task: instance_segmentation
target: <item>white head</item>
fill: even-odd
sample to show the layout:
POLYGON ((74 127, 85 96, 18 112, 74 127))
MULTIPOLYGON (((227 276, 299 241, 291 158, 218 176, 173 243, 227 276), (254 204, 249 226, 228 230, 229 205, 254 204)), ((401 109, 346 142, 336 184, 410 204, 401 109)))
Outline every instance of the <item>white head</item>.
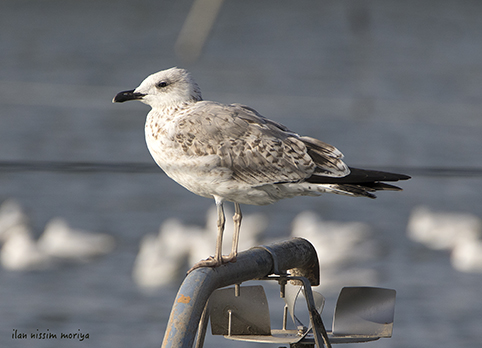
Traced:
POLYGON ((183 103, 202 100, 200 89, 194 81, 188 71, 174 67, 153 74, 147 77, 136 89, 127 91, 120 92, 114 97, 113 102, 124 102, 130 100, 138 100, 154 108, 161 107, 174 106, 183 103))

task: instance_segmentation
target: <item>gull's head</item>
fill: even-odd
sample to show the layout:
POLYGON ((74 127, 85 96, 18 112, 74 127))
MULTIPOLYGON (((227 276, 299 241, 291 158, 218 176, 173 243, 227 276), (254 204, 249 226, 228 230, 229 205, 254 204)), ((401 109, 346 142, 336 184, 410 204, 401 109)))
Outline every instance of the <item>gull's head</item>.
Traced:
POLYGON ((131 100, 138 100, 152 107, 152 108, 174 106, 184 103, 202 100, 200 89, 186 70, 174 67, 170 69, 164 70, 153 74, 149 76, 135 89, 121 92, 116 95, 113 100, 114 103, 119 103, 131 100))

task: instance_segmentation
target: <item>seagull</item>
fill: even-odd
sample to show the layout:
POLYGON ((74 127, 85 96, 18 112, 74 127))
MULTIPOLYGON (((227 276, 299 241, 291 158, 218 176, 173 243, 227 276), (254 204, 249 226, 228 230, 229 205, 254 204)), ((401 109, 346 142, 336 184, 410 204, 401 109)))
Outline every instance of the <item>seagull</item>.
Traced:
POLYGON ((376 198, 373 192, 380 190, 402 190, 395 186, 384 183, 410 179, 407 175, 352 168, 343 163, 343 154, 333 146, 311 137, 298 135, 283 125, 264 117, 251 107, 239 104, 225 104, 203 100, 200 89, 187 70, 174 67, 149 75, 137 88, 118 93, 113 99, 114 104, 136 99, 150 106, 145 125, 145 138, 150 154, 161 169, 171 178, 190 191, 200 196, 214 199, 217 209, 217 234, 215 255, 196 263, 191 270, 201 267, 216 267, 236 260, 242 215, 239 204, 264 205, 271 204, 281 199, 299 196, 316 196, 329 193, 376 198), (223 206, 224 201, 233 202, 235 210, 233 218, 234 226, 232 249, 228 256, 222 255, 222 243, 225 221, 223 206))

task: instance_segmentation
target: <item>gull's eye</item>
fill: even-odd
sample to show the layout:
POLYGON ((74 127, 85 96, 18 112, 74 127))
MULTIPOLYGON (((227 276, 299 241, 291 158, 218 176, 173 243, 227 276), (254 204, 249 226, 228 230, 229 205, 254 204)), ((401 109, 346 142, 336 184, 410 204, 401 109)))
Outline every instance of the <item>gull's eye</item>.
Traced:
POLYGON ((161 88, 163 88, 167 86, 168 84, 167 82, 163 81, 159 82, 156 84, 156 87, 161 88))

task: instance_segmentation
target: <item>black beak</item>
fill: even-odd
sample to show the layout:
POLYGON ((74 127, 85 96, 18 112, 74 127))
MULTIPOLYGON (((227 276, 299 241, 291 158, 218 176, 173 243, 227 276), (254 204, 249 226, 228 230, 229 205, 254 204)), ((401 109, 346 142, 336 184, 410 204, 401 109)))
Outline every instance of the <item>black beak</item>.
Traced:
POLYGON ((134 93, 134 90, 127 90, 129 91, 124 91, 119 93, 113 98, 112 102, 115 103, 120 103, 131 100, 138 100, 142 99, 145 95, 146 94, 138 93, 134 93))

